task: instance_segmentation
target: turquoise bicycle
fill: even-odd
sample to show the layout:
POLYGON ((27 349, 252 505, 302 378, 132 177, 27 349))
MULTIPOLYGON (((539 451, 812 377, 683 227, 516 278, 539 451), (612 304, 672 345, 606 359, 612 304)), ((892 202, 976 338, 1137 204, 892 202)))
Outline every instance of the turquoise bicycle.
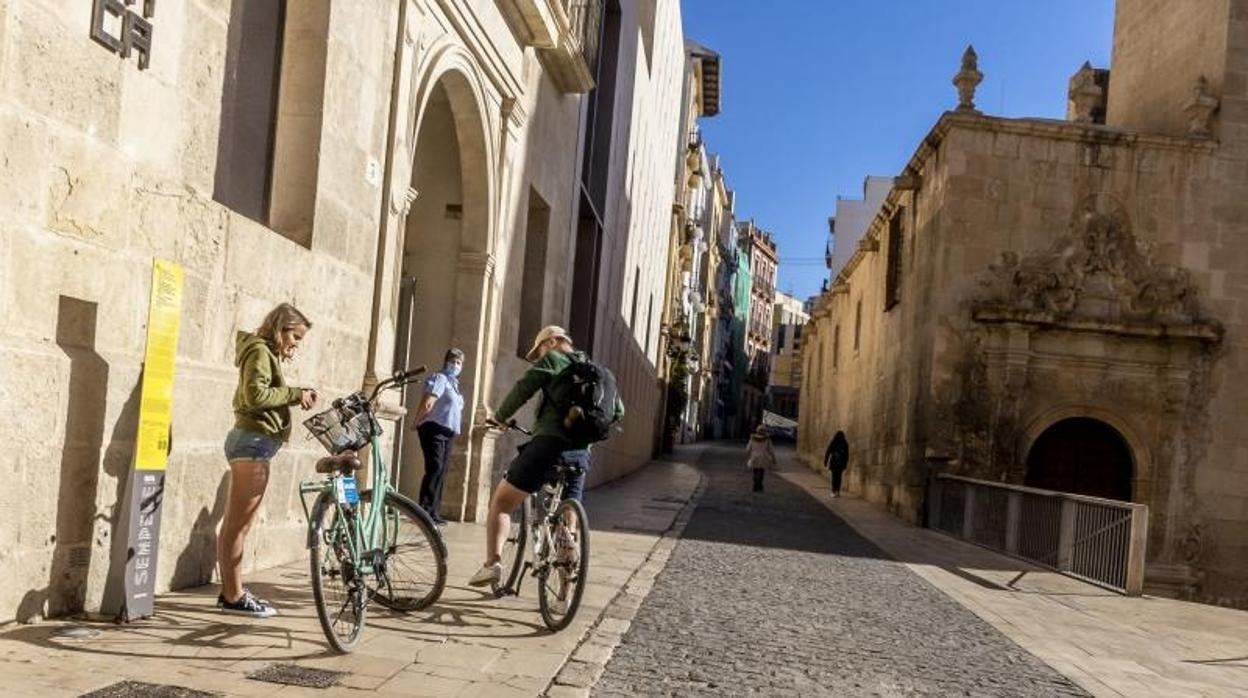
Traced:
POLYGON ((396 612, 406 613, 426 608, 439 598, 446 584, 446 544, 427 512, 392 487, 389 470, 381 455, 379 438, 383 432, 375 414, 376 397, 385 390, 400 389, 415 380, 426 369, 422 368, 397 374, 379 384, 368 397, 362 392, 334 400, 331 409, 305 420, 304 425, 331 455, 318 461, 316 471, 326 477, 301 482, 300 496, 309 525, 307 538, 313 595, 319 622, 333 650, 348 653, 360 642, 370 600, 396 612), (356 474, 363 466, 356 452, 369 445, 371 456, 372 489, 359 492, 356 474))

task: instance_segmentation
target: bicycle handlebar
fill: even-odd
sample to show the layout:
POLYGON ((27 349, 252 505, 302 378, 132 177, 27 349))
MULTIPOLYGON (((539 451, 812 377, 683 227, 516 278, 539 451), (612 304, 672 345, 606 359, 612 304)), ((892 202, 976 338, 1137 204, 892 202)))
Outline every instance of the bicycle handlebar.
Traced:
POLYGON ((518 425, 514 418, 505 423, 499 422, 491 418, 486 421, 486 427, 500 429, 504 431, 511 430, 517 431, 528 436, 534 436, 532 432, 518 425))
POLYGON ((380 382, 373 390, 372 394, 369 398, 369 402, 373 402, 382 391, 393 387, 400 387, 410 382, 427 371, 427 367, 423 365, 409 371, 401 371, 397 372, 391 377, 380 382))

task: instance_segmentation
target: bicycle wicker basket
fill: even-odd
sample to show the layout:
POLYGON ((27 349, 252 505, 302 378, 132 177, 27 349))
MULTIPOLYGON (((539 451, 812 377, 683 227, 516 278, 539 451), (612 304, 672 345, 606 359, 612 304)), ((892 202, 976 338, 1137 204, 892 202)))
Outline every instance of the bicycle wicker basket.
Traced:
POLYGON ((372 436, 381 434, 380 426, 368 411, 348 400, 341 400, 333 407, 306 420, 302 423, 332 456, 348 451, 357 451, 369 444, 372 436))

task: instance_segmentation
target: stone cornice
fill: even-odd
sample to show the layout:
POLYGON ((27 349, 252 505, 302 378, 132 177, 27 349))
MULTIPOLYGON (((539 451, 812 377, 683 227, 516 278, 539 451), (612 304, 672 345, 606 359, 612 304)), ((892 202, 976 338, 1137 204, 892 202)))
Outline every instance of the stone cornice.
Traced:
MULTIPOLYGON (((1005 118, 964 111, 946 111, 934 124, 903 169, 903 177, 918 177, 920 182, 924 167, 952 130, 961 129, 1043 138, 1062 141, 1079 142, 1130 148, 1142 146, 1204 154, 1213 154, 1220 144, 1214 139, 1129 131, 1104 125, 1038 118, 1005 118)), ((896 180, 863 237, 864 241, 870 239, 877 241, 893 210, 901 204, 901 198, 911 189, 897 184, 896 180)), ((861 243, 839 273, 833 283, 846 283, 864 256, 864 250, 861 243)))
POLYGON ((1066 318, 1062 318, 1054 313, 1042 311, 1022 311, 1000 308, 978 308, 971 313, 975 321, 988 324, 1011 324, 1026 325, 1080 332, 1094 333, 1151 339, 1170 338, 1210 342, 1219 342, 1224 334, 1222 328, 1216 324, 1199 322, 1181 325, 1145 324, 1066 318))

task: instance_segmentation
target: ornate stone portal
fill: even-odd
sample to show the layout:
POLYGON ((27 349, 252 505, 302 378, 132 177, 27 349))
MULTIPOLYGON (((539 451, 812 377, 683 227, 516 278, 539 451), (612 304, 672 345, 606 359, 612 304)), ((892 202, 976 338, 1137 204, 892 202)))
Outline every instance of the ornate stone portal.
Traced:
POLYGON ((1157 264, 1137 243, 1120 206, 1093 198, 1077 211, 1069 234, 1063 236, 1047 251, 1021 258, 1016 252, 1004 252, 980 280, 981 292, 973 305, 976 320, 1011 319, 1041 323, 1101 323, 1105 330, 1137 334, 1176 333, 1214 339, 1222 333, 1216 323, 1202 322, 1196 302, 1196 290, 1186 269, 1157 264))
POLYGON ((1223 334, 1222 327, 1202 312, 1195 287, 1185 269, 1157 263, 1133 235, 1123 207, 1108 196, 1093 196, 1076 209, 1070 229, 1047 250, 1028 255, 1006 252, 979 277, 965 304, 971 321, 954 344, 952 382, 938 392, 951 397, 936 410, 932 443, 957 455, 963 474, 1022 484, 1030 447, 1049 426, 1073 416, 1097 419, 1119 431, 1133 454, 1132 500, 1150 505, 1149 561, 1167 566, 1200 566, 1200 554, 1193 555, 1189 539, 1202 522, 1194 491, 1195 472, 1208 441, 1209 367, 1223 334))

